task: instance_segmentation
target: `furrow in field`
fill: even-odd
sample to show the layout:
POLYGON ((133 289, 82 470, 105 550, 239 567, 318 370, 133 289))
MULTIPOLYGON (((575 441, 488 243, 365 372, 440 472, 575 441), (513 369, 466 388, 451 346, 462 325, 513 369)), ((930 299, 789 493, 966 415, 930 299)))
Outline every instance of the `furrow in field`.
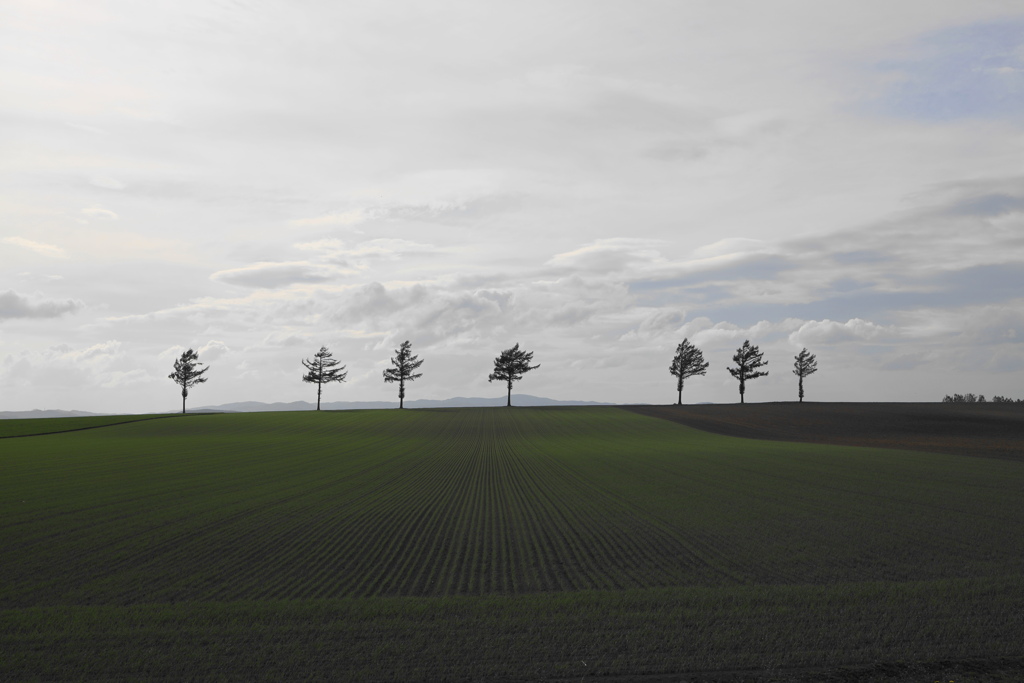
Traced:
MULTIPOLYGON (((380 514, 374 518, 368 528, 381 537, 393 538, 397 534, 402 533, 402 527, 418 522, 422 525, 433 518, 442 529, 448 525, 448 520, 438 517, 431 517, 429 513, 440 508, 448 509, 447 501, 456 496, 454 492, 467 488, 470 474, 467 470, 466 463, 453 458, 450 447, 442 441, 432 462, 433 466, 414 477, 403 477, 403 483, 392 488, 387 505, 376 511, 380 514), (402 514, 411 504, 414 508, 411 514, 402 514)), ((390 580, 395 559, 402 559, 404 551, 402 542, 388 546, 381 545, 371 554, 360 558, 359 566, 353 568, 355 574, 360 573, 360 569, 379 567, 378 577, 373 581, 354 588, 353 594, 369 594, 380 589, 382 582, 390 580)), ((430 533, 421 529, 417 536, 431 537, 430 533)), ((406 538, 412 538, 412 534, 406 534, 406 538)))
POLYGON ((565 483, 558 490, 571 490, 581 497, 575 509, 584 511, 584 520, 600 520, 595 541, 602 544, 606 556, 600 566, 618 567, 622 572, 633 577, 641 585, 664 585, 678 577, 680 566, 709 569, 720 578, 724 575, 736 580, 743 580, 726 569, 716 557, 717 553, 696 547, 669 525, 654 517, 631 501, 581 475, 560 456, 550 453, 538 452, 535 459, 546 464, 545 482, 558 477, 565 483))
POLYGON ((434 504, 430 506, 422 526, 422 530, 417 536, 416 556, 420 562, 406 566, 406 572, 399 580, 405 594, 416 595, 437 594, 447 569, 447 558, 456 541, 454 530, 461 511, 461 495, 467 485, 469 461, 464 454, 461 458, 455 454, 465 450, 466 432, 463 424, 456 437, 447 442, 439 455, 450 463, 448 474, 440 484, 434 504), (449 470, 458 466, 464 478, 449 470))
MULTIPOLYGON (((457 501, 463 490, 475 490, 474 463, 464 457, 457 457, 458 442, 454 443, 455 449, 446 447, 439 453, 437 470, 429 499, 425 500, 423 508, 406 526, 407 530, 397 538, 389 553, 395 566, 382 590, 389 594, 409 594, 416 582, 414 578, 428 568, 433 555, 430 546, 434 539, 446 537, 445 531, 449 526, 449 520, 438 514, 438 510, 453 511, 452 501, 457 501)), ((456 507, 453 514, 459 514, 456 507)))
MULTIPOLYGON (((608 507, 619 506, 625 515, 634 516, 643 527, 647 527, 652 533, 652 540, 656 554, 658 547, 673 547, 680 554, 675 557, 692 558, 684 563, 692 569, 705 568, 713 573, 702 572, 705 579, 728 577, 734 581, 744 581, 749 564, 738 566, 729 562, 735 555, 723 547, 723 542, 708 544, 681 528, 670 523, 660 516, 652 515, 650 509, 641 505, 634 499, 614 490, 605 483, 615 479, 599 479, 597 475, 600 471, 599 460, 590 462, 585 470, 570 466, 549 454, 553 462, 559 465, 563 474, 575 480, 581 489, 590 490, 593 497, 605 497, 608 507), (672 540, 666 542, 665 535, 672 540)), ((646 464, 644 459, 638 458, 620 473, 623 478, 636 478, 638 470, 642 470, 646 464)), ((721 482, 714 479, 707 481, 706 486, 715 486, 721 482)), ((694 473, 688 470, 686 474, 689 479, 694 473)))
MULTIPOLYGON (((246 575, 256 567, 266 567, 269 558, 277 558, 286 563, 294 563, 295 546, 303 536, 297 533, 293 520, 307 518, 309 512, 322 507, 319 497, 337 487, 339 479, 315 484, 308 481, 296 482, 294 492, 284 496, 278 496, 261 503, 250 502, 249 507, 233 517, 222 518, 196 533, 193 542, 181 543, 179 539, 172 539, 164 545, 187 566, 191 558, 206 557, 198 566, 205 567, 204 574, 211 577, 211 585, 221 586, 213 597, 226 599, 239 593, 239 586, 246 583, 246 575)), ((195 585, 191 580, 179 581, 190 594, 195 594, 195 585)), ((261 584, 265 590, 271 587, 263 576, 261 584)), ((381 465, 362 469, 370 474, 381 465)), ((166 558, 158 558, 153 562, 161 562, 166 558)))
MULTIPOLYGON (((435 454, 426 450, 413 457, 407 452, 392 459, 383 479, 375 483, 371 491, 353 491, 349 497, 335 505, 325 506, 330 514, 321 514, 314 525, 297 530, 305 544, 299 557, 287 562, 306 577, 315 571, 309 565, 324 565, 335 577, 324 583, 320 573, 315 573, 317 585, 295 584, 285 571, 281 582, 291 582, 290 592, 305 595, 335 595, 348 578, 359 573, 350 571, 353 557, 357 559, 366 556, 366 548, 380 545, 383 537, 389 536, 391 527, 382 525, 381 520, 399 509, 406 518, 417 514, 422 506, 421 495, 415 488, 430 488, 432 468, 436 469, 435 454)), ((265 566, 273 574, 277 567, 265 566)))
POLYGON ((512 507, 517 513, 522 522, 521 535, 532 542, 527 546, 531 551, 529 560, 533 580, 531 590, 571 590, 577 586, 570 568, 576 564, 562 515, 558 513, 557 506, 550 496, 537 496, 537 482, 526 476, 522 460, 517 449, 518 444, 507 444, 503 458, 507 481, 514 483, 510 488, 512 507))
MULTIPOLYGON (((533 497, 539 495, 553 507, 561 503, 562 525, 575 530, 575 543, 583 546, 578 561, 589 581, 601 587, 610 582, 607 587, 619 587, 619 578, 613 575, 598 576, 610 568, 622 568, 622 557, 617 555, 609 545, 624 539, 619 526, 621 520, 612 515, 607 514, 602 502, 582 494, 575 482, 567 481, 543 456, 527 450, 528 438, 520 438, 524 452, 518 463, 522 469, 522 478, 529 483, 533 497)), ((630 548, 628 542, 623 553, 632 556, 637 548, 630 548)))
MULTIPOLYGON (((597 586, 613 588, 626 585, 662 584, 678 573, 680 564, 693 563, 692 558, 680 554, 673 541, 660 530, 651 528, 649 521, 610 500, 604 491, 596 492, 580 486, 580 481, 573 477, 566 477, 566 471, 558 467, 548 454, 534 451, 523 462, 531 463, 526 472, 542 495, 550 497, 554 490, 572 493, 566 497, 566 523, 574 527, 585 539, 587 550, 585 569, 591 583, 597 586), (548 486, 553 482, 559 482, 553 489, 548 486)), ((524 438, 523 443, 528 444, 530 439, 524 438)))
MULTIPOLYGON (((373 496, 360 496, 357 504, 339 505, 313 529, 303 531, 303 545, 290 560, 295 572, 309 574, 314 571, 316 580, 308 585, 293 585, 290 592, 301 596, 335 594, 338 585, 360 575, 373 575, 378 581, 388 576, 380 567, 372 567, 374 557, 369 555, 370 568, 364 567, 362 571, 353 571, 353 561, 368 557, 367 548, 377 547, 386 552, 385 539, 394 539, 409 519, 419 513, 423 502, 414 497, 408 482, 414 480, 430 481, 430 458, 419 462, 409 462, 407 458, 394 464, 390 479, 379 487, 373 496), (396 509, 403 512, 395 520, 394 513, 396 509), (310 569, 320 567, 322 571, 310 569), (396 472, 402 472, 396 479, 396 472)), ((291 580, 287 571, 282 571, 282 583, 291 580)), ((274 573, 278 567, 268 566, 265 570, 274 573)))
MULTIPOLYGON (((195 567, 204 567, 203 575, 207 577, 222 575, 221 589, 237 586, 241 577, 232 572, 240 567, 238 553, 244 554, 263 547, 259 542, 253 543, 258 534, 271 536, 288 533, 287 516, 278 514, 281 507, 300 505, 314 493, 331 488, 335 482, 319 482, 315 485, 300 481, 292 485, 299 490, 280 497, 281 490, 276 491, 278 497, 261 503, 250 502, 250 509, 232 518, 222 518, 190 535, 186 542, 179 544, 175 538, 165 543, 170 557, 155 557, 151 564, 159 568, 157 572, 176 577, 185 576, 178 582, 189 595, 195 595, 196 582, 189 578, 195 567), (181 568, 183 572, 172 572, 173 564, 164 568, 168 559, 181 568)), ((280 546, 275 551, 280 554, 280 546)))
MULTIPOLYGON (((125 568, 138 566, 140 562, 140 549, 147 556, 156 556, 154 563, 165 563, 167 551, 176 551, 191 538, 204 538, 219 528, 235 526, 251 514, 252 500, 245 501, 240 509, 226 515, 223 507, 210 516, 214 521, 208 524, 198 526, 192 521, 208 513, 202 510, 183 510, 177 499, 210 498, 210 484, 202 483, 161 495, 160 499, 141 499, 122 496, 105 504, 122 509, 136 507, 146 503, 145 517, 128 511, 115 515, 95 514, 97 522, 88 528, 80 526, 74 531, 89 544, 88 553, 83 553, 68 567, 82 583, 99 576, 115 574, 125 568), (177 516, 167 514, 168 509, 182 511, 177 516), (150 515, 157 520, 153 523, 146 522, 150 515)), ((273 495, 280 499, 296 498, 308 493, 309 483, 301 482, 294 485, 291 493, 279 483, 275 485, 273 495)), ((211 473, 216 474, 209 466, 196 468, 199 477, 192 479, 201 481, 209 479, 211 473)), ((57 545, 52 539, 43 538, 51 546, 57 545)))
POLYGON ((506 458, 511 506, 519 523, 516 528, 517 546, 522 555, 524 590, 530 591, 543 590, 569 590, 572 586, 565 569, 568 560, 561 552, 561 540, 554 532, 555 518, 552 511, 553 505, 551 496, 537 496, 538 479, 531 474, 533 468, 521 458, 506 458))

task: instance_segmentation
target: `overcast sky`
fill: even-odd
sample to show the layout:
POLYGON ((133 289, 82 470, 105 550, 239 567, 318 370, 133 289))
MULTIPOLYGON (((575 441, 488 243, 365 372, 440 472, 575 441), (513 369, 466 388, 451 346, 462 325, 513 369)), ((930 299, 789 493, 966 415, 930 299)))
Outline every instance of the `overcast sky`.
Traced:
POLYGON ((397 389, 380 377, 394 349, 407 338, 425 363, 407 399, 502 395, 505 388, 486 382, 496 354, 518 342, 541 364, 514 391, 560 399, 660 403, 676 400, 669 366, 676 345, 687 337, 711 364, 706 376, 687 380, 683 401, 737 402, 737 384, 725 369, 745 338, 764 350, 770 375, 747 385, 749 402, 796 400, 793 356, 805 346, 818 357, 819 371, 805 382, 808 401, 936 401, 956 391, 1024 397, 1024 9, 1018 0, 763 1, 596 0, 376 2, 5 0, 0 15, 0 410, 59 409, 117 412, 175 411, 181 395, 168 377, 174 358, 191 346, 212 369, 188 405, 316 399, 299 363, 325 345, 349 368, 348 383, 326 387, 323 400, 397 400, 397 389))

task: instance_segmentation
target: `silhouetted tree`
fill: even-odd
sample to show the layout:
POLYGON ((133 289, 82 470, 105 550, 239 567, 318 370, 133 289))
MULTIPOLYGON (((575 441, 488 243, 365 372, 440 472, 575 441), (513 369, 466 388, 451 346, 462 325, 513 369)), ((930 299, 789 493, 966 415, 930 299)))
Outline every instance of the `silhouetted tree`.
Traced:
POLYGON ((523 374, 541 366, 538 365, 533 366, 529 365, 533 357, 533 353, 520 350, 518 343, 513 347, 503 351, 494 361, 494 372, 489 375, 488 382, 498 380, 507 382, 508 395, 507 400, 507 406, 511 407, 511 393, 513 382, 522 379, 523 374))
POLYGON ((676 352, 669 369, 671 374, 677 378, 678 405, 682 405, 681 398, 685 379, 694 376, 704 376, 710 363, 704 361, 703 353, 685 339, 677 347, 676 352))
POLYGON ((341 362, 334 359, 331 352, 323 345, 312 360, 303 359, 302 364, 309 370, 302 378, 303 382, 316 383, 318 387, 317 394, 317 411, 319 411, 323 384, 333 382, 344 382, 348 373, 344 371, 346 366, 337 367, 341 362))
POLYGON ((769 375, 768 371, 759 371, 758 368, 767 365, 767 361, 763 360, 763 354, 756 345, 752 345, 746 339, 732 359, 736 366, 727 368, 730 374, 739 380, 739 390, 742 404, 744 403, 745 385, 746 381, 769 375))
POLYGON ((399 349, 395 350, 395 356, 390 360, 394 367, 383 370, 383 376, 386 383, 399 382, 400 409, 404 407, 405 390, 404 386, 406 381, 412 381, 422 376, 422 373, 414 373, 424 363, 416 356, 411 354, 411 345, 408 340, 401 344, 399 349))
POLYGON ((803 348, 801 352, 795 356, 795 360, 793 373, 798 376, 799 397, 799 401, 802 402, 804 397, 803 379, 817 371, 817 363, 815 354, 810 354, 806 348, 803 348))
POLYGON ((174 362, 174 371, 168 377, 182 388, 182 413, 185 414, 185 404, 190 388, 197 384, 203 383, 208 380, 204 375, 210 367, 198 368, 203 364, 198 362, 198 353, 190 349, 182 353, 181 357, 174 362))

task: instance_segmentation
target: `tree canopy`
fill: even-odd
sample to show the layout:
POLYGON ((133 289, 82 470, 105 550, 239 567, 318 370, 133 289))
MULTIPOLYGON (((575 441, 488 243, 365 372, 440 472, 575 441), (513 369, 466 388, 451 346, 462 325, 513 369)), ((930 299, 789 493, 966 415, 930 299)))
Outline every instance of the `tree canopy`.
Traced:
POLYGON ((209 370, 208 366, 200 369, 203 363, 198 362, 198 353, 190 348, 174 361, 174 370, 168 377, 182 388, 182 413, 185 414, 185 404, 190 388, 198 384, 204 383, 208 380, 204 375, 209 370))
POLYGON ((690 343, 686 338, 676 347, 676 353, 669 368, 670 373, 677 378, 678 405, 682 405, 681 398, 685 379, 694 376, 705 376, 710 363, 705 362, 701 350, 690 343))
POLYGON ((405 381, 413 381, 423 375, 415 372, 423 363, 417 356, 411 354, 411 343, 407 340, 401 344, 399 349, 395 350, 395 356, 390 359, 393 366, 382 371, 385 383, 399 382, 400 409, 404 407, 405 387, 405 381))
POLYGON ((803 379, 817 371, 817 365, 816 356, 808 352, 807 348, 803 348, 800 353, 795 356, 794 368, 793 373, 798 376, 798 393, 799 401, 803 403, 804 394, 803 383, 803 379))
POLYGON ((736 366, 727 368, 730 374, 739 381, 739 391, 742 403, 744 403, 745 387, 746 381, 769 375, 768 371, 762 371, 758 369, 768 364, 763 358, 763 354, 758 346, 750 344, 749 340, 745 340, 732 359, 736 366))
POLYGON ((334 359, 332 353, 323 345, 311 360, 303 359, 302 363, 309 371, 301 377, 303 381, 317 384, 317 411, 320 410, 322 388, 323 384, 334 382, 344 382, 347 376, 344 364, 339 367, 340 361, 334 359))
POLYGON ((534 353, 520 350, 518 342, 512 348, 502 351, 500 356, 494 359, 494 371, 488 376, 488 381, 505 381, 507 385, 507 406, 511 407, 511 391, 514 382, 520 380, 525 373, 541 366, 539 365, 530 366, 534 353))

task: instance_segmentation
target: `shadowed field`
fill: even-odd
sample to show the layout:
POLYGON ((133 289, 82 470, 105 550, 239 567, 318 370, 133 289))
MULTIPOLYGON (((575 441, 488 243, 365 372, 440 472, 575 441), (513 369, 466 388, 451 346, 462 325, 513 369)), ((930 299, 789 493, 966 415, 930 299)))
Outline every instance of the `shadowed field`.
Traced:
POLYGON ((538 408, 247 414, 174 417, 0 440, 0 678, 16 680, 191 678, 233 680, 527 680, 691 674, 692 679, 798 680, 802 672, 908 661, 929 674, 969 665, 992 681, 1024 672, 1024 495, 1024 464, 1012 460, 731 438, 614 408, 538 408))
POLYGON ((1024 404, 890 403, 762 403, 757 404, 638 406, 623 407, 639 414, 666 419, 709 432, 744 438, 902 449, 1024 460, 1024 404))

